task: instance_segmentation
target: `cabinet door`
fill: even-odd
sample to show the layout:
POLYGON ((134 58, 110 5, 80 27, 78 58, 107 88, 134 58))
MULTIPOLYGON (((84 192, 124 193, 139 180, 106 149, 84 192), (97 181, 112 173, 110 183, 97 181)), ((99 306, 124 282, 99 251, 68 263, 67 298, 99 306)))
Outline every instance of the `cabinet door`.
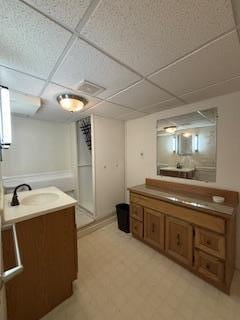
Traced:
POLYGON ((131 221, 131 231, 133 236, 137 238, 142 239, 143 237, 143 223, 141 221, 131 218, 130 223, 131 221))
POLYGON ((72 281, 76 279, 77 275, 77 263, 76 240, 75 212, 74 208, 69 208, 48 214, 44 216, 45 236, 44 252, 45 260, 44 265, 45 263, 44 278, 46 292, 44 298, 44 303, 47 310, 51 310, 72 294, 72 281))
POLYGON ((159 212, 149 209, 144 208, 144 240, 151 245, 159 249, 164 250, 164 215, 159 212))
POLYGON ((166 251, 169 256, 171 256, 180 262, 190 266, 192 266, 193 246, 193 231, 192 226, 187 223, 177 219, 172 218, 167 216, 166 219, 166 251))
MULTIPOLYGON (((8 320, 36 320, 41 318, 48 312, 70 296, 72 293, 72 281, 77 277, 77 260, 76 239, 75 212, 74 208, 67 208, 62 210, 17 223, 16 227, 22 262, 24 268, 22 273, 21 273, 6 284, 6 291, 8 320)), ((11 268, 16 264, 11 232, 10 230, 3 231, 3 257, 5 270, 11 268)))
MULTIPOLYGON (((41 311, 46 308, 41 297, 45 297, 44 279, 43 274, 45 259, 40 259, 38 258, 44 256, 44 238, 45 236, 44 215, 36 218, 20 222, 16 224, 16 228, 19 246, 22 262, 24 268, 22 272, 10 281, 6 283, 7 313, 7 319, 10 320, 27 319, 32 320, 41 318, 45 313, 41 311), (43 264, 38 263, 41 260, 43 264)), ((6 230, 2 232, 3 246, 3 258, 5 270, 11 268, 16 265, 13 242, 12 230, 6 230)))

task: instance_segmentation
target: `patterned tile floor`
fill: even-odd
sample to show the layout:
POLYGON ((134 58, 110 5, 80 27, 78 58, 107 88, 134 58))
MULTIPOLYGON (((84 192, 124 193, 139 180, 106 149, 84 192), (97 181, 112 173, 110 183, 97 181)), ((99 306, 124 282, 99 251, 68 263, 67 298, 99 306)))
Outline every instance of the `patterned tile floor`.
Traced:
POLYGON ((235 320, 240 319, 240 273, 236 271, 231 291, 231 296, 226 295, 203 281, 154 250, 117 229, 116 222, 78 240, 79 277, 74 286, 74 295, 59 306, 41 320, 44 320, 136 320, 235 320))

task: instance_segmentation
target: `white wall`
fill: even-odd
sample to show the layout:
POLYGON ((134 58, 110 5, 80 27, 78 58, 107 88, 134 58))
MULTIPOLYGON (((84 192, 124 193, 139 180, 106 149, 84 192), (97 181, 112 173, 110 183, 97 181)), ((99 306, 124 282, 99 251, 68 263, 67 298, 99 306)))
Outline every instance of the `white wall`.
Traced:
POLYGON ((125 139, 124 122, 122 121, 110 119, 94 116, 93 122, 94 124, 94 144, 95 148, 94 152, 95 176, 96 213, 96 218, 98 219, 112 213, 115 209, 115 205, 123 201, 124 201, 124 169, 125 139))
POLYGON ((4 158, 2 172, 4 176, 12 176, 35 173, 62 170, 70 170, 72 165, 71 146, 71 125, 54 122, 42 121, 26 118, 12 117, 12 126, 13 142, 10 149, 4 152, 4 158))
MULTIPOLYGON (((194 111, 197 110, 218 107, 219 118, 217 132, 217 174, 216 183, 207 183, 188 180, 180 180, 186 183, 211 186, 222 188, 226 188, 240 192, 240 145, 239 141, 240 133, 240 92, 218 97, 173 109, 160 112, 138 119, 126 122, 126 187, 144 183, 146 177, 161 179, 172 181, 179 181, 179 179, 167 177, 160 177, 156 175, 156 160, 157 156, 156 151, 156 124, 157 120, 194 111), (143 152, 143 156, 139 155, 143 152)), ((237 229, 237 258, 236 265, 240 269, 240 219, 238 214, 237 229)), ((126 198, 128 194, 126 190, 126 198)))

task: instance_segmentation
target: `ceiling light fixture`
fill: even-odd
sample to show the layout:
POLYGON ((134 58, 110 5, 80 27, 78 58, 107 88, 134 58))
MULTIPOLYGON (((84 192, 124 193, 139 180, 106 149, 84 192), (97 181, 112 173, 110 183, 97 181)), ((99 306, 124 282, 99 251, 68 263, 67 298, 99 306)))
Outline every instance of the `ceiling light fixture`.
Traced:
POLYGON ((76 112, 82 110, 84 107, 88 102, 89 101, 85 98, 84 97, 72 94, 60 94, 57 98, 58 103, 60 104, 63 109, 72 112, 76 112))
POLYGON ((176 126, 167 126, 169 127, 165 127, 164 130, 168 133, 172 134, 175 133, 176 129, 176 126))
POLYGON ((187 138, 189 138, 192 134, 190 132, 186 132, 182 134, 184 135, 183 136, 187 138))

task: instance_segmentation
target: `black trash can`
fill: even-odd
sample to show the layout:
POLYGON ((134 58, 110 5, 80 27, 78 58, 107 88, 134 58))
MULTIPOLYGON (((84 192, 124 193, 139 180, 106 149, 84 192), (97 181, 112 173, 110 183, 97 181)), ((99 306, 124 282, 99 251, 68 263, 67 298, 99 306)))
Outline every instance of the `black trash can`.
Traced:
POLYGON ((125 203, 121 203, 121 204, 116 205, 117 218, 118 222, 118 227, 120 230, 125 232, 128 233, 130 232, 129 221, 129 205, 125 203))

